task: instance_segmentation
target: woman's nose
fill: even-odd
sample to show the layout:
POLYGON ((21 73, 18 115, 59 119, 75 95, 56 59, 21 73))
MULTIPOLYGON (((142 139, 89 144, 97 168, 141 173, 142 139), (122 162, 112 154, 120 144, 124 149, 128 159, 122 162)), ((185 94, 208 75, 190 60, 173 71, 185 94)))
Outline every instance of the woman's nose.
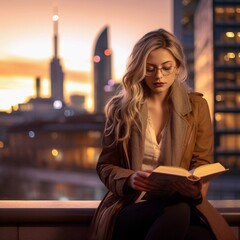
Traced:
POLYGON ((162 78, 164 75, 163 76, 162 72, 160 68, 156 68, 156 75, 154 75, 158 78, 162 78))

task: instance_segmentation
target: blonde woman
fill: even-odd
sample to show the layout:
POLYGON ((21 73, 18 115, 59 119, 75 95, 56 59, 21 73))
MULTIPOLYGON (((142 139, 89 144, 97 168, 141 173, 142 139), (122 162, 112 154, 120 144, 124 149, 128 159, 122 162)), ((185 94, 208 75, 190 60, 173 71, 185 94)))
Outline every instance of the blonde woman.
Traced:
POLYGON ((208 105, 202 94, 191 92, 185 83, 187 76, 184 56, 181 45, 175 36, 163 29, 159 29, 146 34, 136 43, 130 56, 128 65, 122 83, 123 87, 121 92, 110 100, 106 107, 106 125, 103 138, 103 147, 96 168, 100 178, 105 185, 108 191, 97 210, 92 223, 91 234, 91 239, 110 240, 144 239, 148 240, 159 239, 175 240, 179 239, 215 239, 226 240, 234 239, 233 233, 219 213, 206 201, 207 183, 187 184, 176 182, 169 186, 170 194, 145 200, 141 200, 142 193, 156 190, 160 187, 147 179, 150 174, 158 165, 179 166, 189 170, 198 166, 211 163, 212 159, 212 127, 208 105))

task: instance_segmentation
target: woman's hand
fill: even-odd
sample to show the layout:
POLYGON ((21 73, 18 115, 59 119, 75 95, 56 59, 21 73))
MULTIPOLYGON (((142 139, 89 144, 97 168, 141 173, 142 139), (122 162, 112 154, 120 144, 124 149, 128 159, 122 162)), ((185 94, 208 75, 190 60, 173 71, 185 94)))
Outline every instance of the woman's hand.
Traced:
POLYGON ((160 186, 155 183, 151 181, 148 180, 148 176, 150 175, 151 171, 136 171, 135 173, 131 175, 127 182, 128 186, 134 189, 135 190, 148 192, 149 191, 157 190, 156 189, 160 186))
POLYGON ((186 197, 189 197, 193 199, 197 199, 197 198, 201 197, 202 182, 201 184, 201 182, 193 183, 195 184, 180 182, 175 182, 171 184, 171 188, 176 191, 182 195, 186 197))

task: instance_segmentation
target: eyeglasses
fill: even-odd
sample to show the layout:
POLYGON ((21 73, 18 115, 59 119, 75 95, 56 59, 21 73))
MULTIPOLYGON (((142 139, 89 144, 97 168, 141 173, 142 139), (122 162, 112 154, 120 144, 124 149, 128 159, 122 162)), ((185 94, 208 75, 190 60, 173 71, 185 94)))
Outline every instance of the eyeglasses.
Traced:
POLYGON ((176 67, 177 66, 167 66, 159 67, 151 66, 147 66, 146 69, 146 76, 154 76, 156 75, 158 70, 160 70, 163 76, 167 76, 173 73, 176 67))

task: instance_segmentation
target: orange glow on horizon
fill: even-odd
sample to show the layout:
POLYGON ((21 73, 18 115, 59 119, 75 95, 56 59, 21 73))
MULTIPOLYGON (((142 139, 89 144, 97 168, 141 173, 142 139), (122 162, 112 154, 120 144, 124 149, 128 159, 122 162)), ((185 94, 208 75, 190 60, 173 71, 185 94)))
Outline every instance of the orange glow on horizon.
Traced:
POLYGON ((17 103, 25 102, 27 100, 27 96, 34 96, 33 83, 33 79, 27 77, 13 76, 12 77, 8 77, 6 78, 0 77, 0 81, 2 84, 0 91, 0 109, 8 112, 10 111, 12 106, 17 105, 17 103), (28 84, 23 84, 24 82, 28 82, 28 84))

